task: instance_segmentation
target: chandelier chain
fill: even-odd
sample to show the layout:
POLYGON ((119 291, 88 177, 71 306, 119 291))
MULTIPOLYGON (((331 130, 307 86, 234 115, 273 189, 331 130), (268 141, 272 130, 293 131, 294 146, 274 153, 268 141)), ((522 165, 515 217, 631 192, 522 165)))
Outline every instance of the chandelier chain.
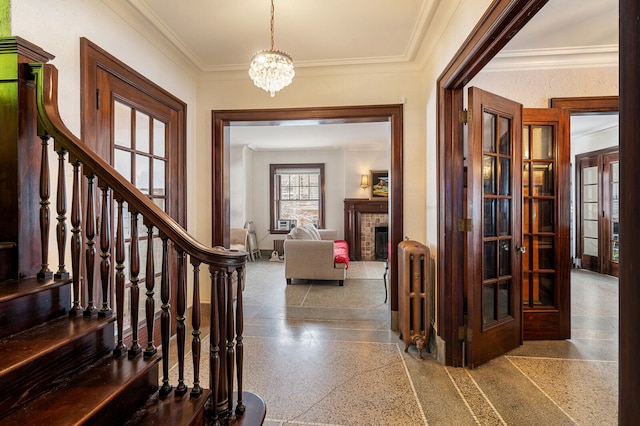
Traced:
POLYGON ((270 32, 271 50, 274 50, 274 19, 275 11, 274 4, 274 0, 271 0, 271 13, 270 28, 270 32))

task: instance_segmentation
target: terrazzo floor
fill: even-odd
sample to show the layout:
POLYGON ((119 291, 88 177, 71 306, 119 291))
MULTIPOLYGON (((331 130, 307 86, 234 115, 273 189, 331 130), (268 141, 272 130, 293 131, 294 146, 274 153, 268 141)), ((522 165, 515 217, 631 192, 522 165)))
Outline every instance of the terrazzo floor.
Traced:
POLYGON ((283 264, 261 260, 248 263, 246 286, 244 293, 244 389, 260 395, 268 405, 265 425, 539 425, 617 425, 618 334, 617 329, 617 279, 582 271, 572 271, 572 339, 564 341, 528 341, 522 346, 473 370, 441 366, 428 353, 425 360, 418 359, 414 346, 405 354, 402 343, 389 326, 389 305, 384 303, 383 262, 353 262, 343 288, 332 282, 310 284, 303 281, 287 286, 284 279, 283 264))

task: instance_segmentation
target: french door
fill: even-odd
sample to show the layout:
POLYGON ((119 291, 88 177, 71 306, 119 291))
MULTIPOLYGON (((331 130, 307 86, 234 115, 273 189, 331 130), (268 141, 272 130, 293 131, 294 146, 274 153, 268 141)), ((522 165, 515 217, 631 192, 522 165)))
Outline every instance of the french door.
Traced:
POLYGON ((600 273, 618 276, 619 262, 619 157, 618 146, 576 156, 576 208, 577 252, 583 268, 600 273))
POLYGON ((534 109, 524 108, 523 113, 523 135, 522 139, 523 153, 523 244, 527 251, 522 255, 523 278, 522 286, 523 300, 523 336, 525 340, 538 339, 565 339, 571 337, 570 293, 570 190, 570 142, 569 113, 562 109, 534 109))
MULTIPOLYGON (((185 221, 185 164, 184 117, 186 106, 181 102, 87 40, 82 38, 81 51, 83 71, 83 137, 88 145, 138 188, 146 196, 183 226, 185 221)), ((139 342, 143 347, 147 341, 145 306, 147 294, 153 298, 155 311, 159 312, 162 245, 157 228, 148 229, 138 216, 137 228, 140 265, 136 283, 139 295, 138 305, 133 307, 142 328, 139 334, 139 342), (147 259, 154 265, 153 276, 147 276, 147 259), (151 286, 154 282, 153 293, 144 294, 151 286)), ((131 310, 131 282, 127 278, 124 304, 125 338, 129 344, 131 310)), ((123 214, 126 259, 125 265, 129 266, 129 254, 132 241, 131 214, 125 206, 123 214)), ((170 264, 171 297, 175 297, 177 278, 175 265, 170 264)), ((160 327, 156 326, 154 331, 156 342, 159 337, 160 327)), ((171 308, 174 316, 176 305, 172 299, 171 308)), ((114 209, 113 221, 117 220, 117 210, 114 209)), ((125 269, 125 276, 129 278, 130 271, 125 269)), ((160 315, 155 315, 155 323, 160 315)))
POLYGON ((467 196, 466 205, 468 222, 466 245, 466 276, 468 319, 466 341, 467 365, 473 368, 520 345, 522 341, 521 251, 525 249, 522 243, 522 173, 522 105, 473 87, 468 90, 468 101, 472 116, 468 129, 467 196))

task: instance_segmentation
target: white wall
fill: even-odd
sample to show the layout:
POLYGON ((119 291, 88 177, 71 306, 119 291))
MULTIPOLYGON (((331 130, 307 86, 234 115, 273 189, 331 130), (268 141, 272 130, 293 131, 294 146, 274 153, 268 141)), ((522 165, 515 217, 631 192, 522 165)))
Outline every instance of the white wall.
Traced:
POLYGON ((526 108, 548 108, 550 99, 556 97, 603 96, 618 95, 618 67, 597 67, 549 70, 523 70, 504 72, 480 72, 466 87, 474 86, 520 103, 526 108))
POLYGON ((230 178, 231 182, 231 227, 243 227, 245 221, 250 220, 254 222, 260 249, 265 250, 273 250, 273 239, 283 239, 282 235, 271 236, 268 231, 269 227, 270 202, 269 195, 269 165, 283 163, 301 163, 318 162, 325 163, 326 196, 325 201, 325 228, 336 229, 340 238, 344 237, 344 198, 369 198, 370 188, 364 189, 360 186, 360 178, 362 174, 369 174, 370 170, 388 170, 390 165, 390 150, 368 150, 340 149, 292 151, 255 151, 244 146, 232 146, 230 178), (248 153, 243 162, 237 161, 242 153, 248 153))

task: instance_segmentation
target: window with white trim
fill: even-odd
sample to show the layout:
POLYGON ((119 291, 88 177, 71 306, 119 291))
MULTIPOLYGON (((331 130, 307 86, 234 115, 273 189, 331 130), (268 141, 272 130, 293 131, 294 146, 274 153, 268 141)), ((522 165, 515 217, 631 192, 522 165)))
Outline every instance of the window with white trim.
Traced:
POLYGON ((271 233, 287 233, 292 227, 312 224, 319 228, 324 228, 324 164, 270 164, 271 198, 271 233))

